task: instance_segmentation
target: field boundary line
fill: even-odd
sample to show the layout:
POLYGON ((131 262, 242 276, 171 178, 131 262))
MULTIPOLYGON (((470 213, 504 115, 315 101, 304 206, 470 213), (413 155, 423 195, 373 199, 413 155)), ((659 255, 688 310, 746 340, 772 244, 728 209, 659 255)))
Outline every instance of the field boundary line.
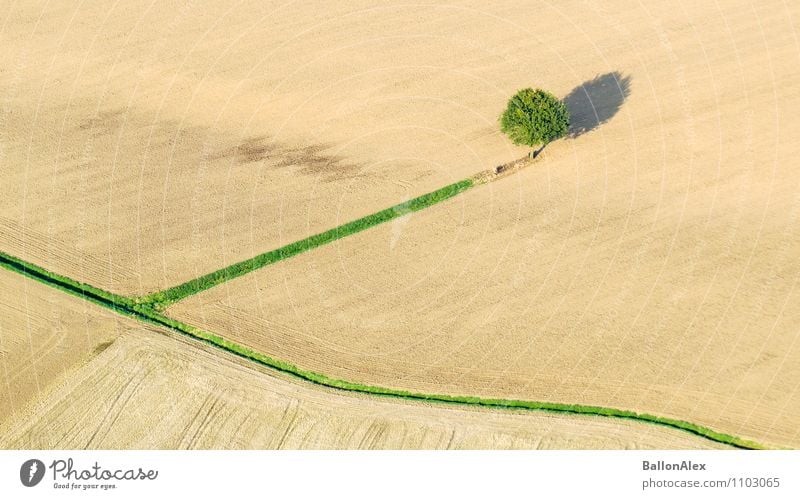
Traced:
POLYGON ((162 310, 174 303, 190 296, 269 265, 316 248, 416 211, 423 209, 451 198, 478 184, 473 178, 468 178, 380 211, 346 223, 328 230, 288 244, 204 275, 167 289, 159 291, 134 299, 137 303, 151 306, 156 309, 162 310))
POLYGON ((314 384, 343 391, 417 401, 503 409, 514 409, 583 415, 590 415, 633 420, 684 431, 713 441, 742 449, 768 449, 764 445, 732 435, 719 432, 707 427, 677 419, 620 409, 588 405, 468 396, 420 393, 397 389, 357 383, 329 377, 323 374, 305 370, 293 364, 274 358, 172 318, 163 314, 150 305, 141 303, 124 296, 114 294, 54 273, 35 265, 0 251, 0 266, 12 271, 120 313, 154 325, 162 326, 256 363, 314 384))
POLYGON ((403 216, 429 207, 451 198, 473 187, 491 182, 513 174, 533 163, 536 159, 525 157, 485 170, 465 179, 385 209, 346 223, 333 228, 233 264, 169 288, 134 298, 137 303, 149 305, 158 310, 163 310, 173 304, 190 296, 207 290, 225 282, 286 259, 403 216))

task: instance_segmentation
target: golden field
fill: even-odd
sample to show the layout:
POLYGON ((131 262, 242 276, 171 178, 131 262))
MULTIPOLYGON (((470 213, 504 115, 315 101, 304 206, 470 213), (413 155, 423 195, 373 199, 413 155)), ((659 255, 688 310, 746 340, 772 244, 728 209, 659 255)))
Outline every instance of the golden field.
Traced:
MULTIPOLYGON (((325 7, 265 1, 142 2, 58 4, 24 0, 0 8, 0 250, 83 282, 131 297, 163 289, 444 186, 527 154, 498 132, 497 116, 518 88, 542 87, 565 99, 573 117, 573 136, 549 145, 531 166, 426 209, 251 273, 175 304, 166 313, 275 358, 336 378, 414 391, 598 405, 673 417, 776 447, 800 447, 800 290, 800 167, 794 157, 800 145, 800 47, 795 29, 800 7, 790 2, 566 2, 520 6, 519 2, 462 2, 454 5, 347 1, 325 7)), ((358 448, 508 448, 696 447, 710 445, 685 433, 615 420, 458 409, 352 396, 305 386, 62 295, 17 276, 3 277, 0 343, 7 383, 1 399, 3 447, 358 448)))
MULTIPOLYGON (((800 446, 797 415, 800 410, 800 290, 795 286, 800 272, 800 209, 797 129, 800 125, 800 65, 784 63, 798 58, 791 28, 780 8, 735 8, 732 2, 723 14, 697 4, 667 13, 627 24, 618 18, 634 14, 624 9, 582 26, 595 50, 564 51, 591 67, 600 52, 605 63, 630 80, 630 93, 615 116, 588 134, 550 145, 533 166, 429 209, 263 269, 176 304, 170 314, 304 368, 355 381, 427 392, 494 396, 618 407, 674 417, 777 446, 800 446), (641 40, 632 51, 621 32, 641 40)), ((614 96, 599 90, 598 113, 614 96)), ((565 88, 569 74, 563 73, 556 88, 565 88)))
POLYGON ((340 448, 344 449, 545 448, 718 448, 725 447, 684 432, 641 423, 596 417, 554 415, 530 412, 493 412, 341 394, 278 376, 235 357, 126 318, 115 318, 110 312, 14 274, 2 271, 3 322, 2 368, 13 391, 4 394, 0 408, 0 448, 80 449, 87 448, 114 449, 147 448, 186 449, 293 449, 340 448), (25 295, 15 300, 23 306, 4 305, 13 299, 12 287, 25 288, 25 295), (25 355, 29 342, 34 348, 34 355, 25 355))
POLYGON ((500 37, 483 46, 467 40, 461 30, 486 31, 484 14, 460 7, 373 6, 371 2, 346 2, 321 8, 255 1, 229 6, 228 2, 127 2, 109 7, 108 2, 97 0, 46 11, 44 2, 19 2, 10 7, 0 42, 0 90, 6 111, 0 124, 4 145, 3 175, 9 186, 0 202, 0 250, 109 290, 125 294, 142 294, 175 284, 462 179, 498 161, 505 162, 519 155, 496 130, 496 115, 511 88, 528 83, 532 75, 500 60, 494 50, 514 37, 500 21, 492 28, 500 37), (498 63, 512 71, 503 85, 490 76, 498 63), (408 25, 408 19, 431 16, 430 24, 408 25), (431 51, 431 31, 440 32, 431 51))
POLYGON ((115 341, 124 329, 127 321, 113 313, 4 269, 0 269, 0 377, 0 422, 21 417, 26 407, 48 394, 53 385, 75 372, 115 341))

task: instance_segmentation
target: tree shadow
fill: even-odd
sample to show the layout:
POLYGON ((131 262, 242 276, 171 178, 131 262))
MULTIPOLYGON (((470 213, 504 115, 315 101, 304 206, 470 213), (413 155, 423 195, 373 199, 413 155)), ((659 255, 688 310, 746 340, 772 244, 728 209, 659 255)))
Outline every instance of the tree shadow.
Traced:
POLYGON ((624 76, 615 70, 614 72, 603 74, 585 82, 571 91, 563 100, 570 114, 570 120, 569 137, 576 138, 593 130, 613 117, 619 110, 625 100, 630 94, 631 76, 624 76))

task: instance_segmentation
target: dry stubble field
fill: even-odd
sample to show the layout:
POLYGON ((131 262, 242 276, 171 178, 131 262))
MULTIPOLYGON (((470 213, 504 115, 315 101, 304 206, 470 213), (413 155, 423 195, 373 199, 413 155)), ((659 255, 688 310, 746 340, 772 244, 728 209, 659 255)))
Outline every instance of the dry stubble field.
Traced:
POLYGON ((0 422, 22 417, 25 408, 46 395, 54 383, 69 376, 119 337, 126 323, 120 316, 4 269, 0 269, 0 422))
MULTIPOLYGON (((598 90, 599 113, 622 100, 618 114, 590 133, 549 146, 537 164, 511 177, 470 191, 443 204, 258 271, 174 305, 171 315, 302 367, 359 382, 427 392, 494 396, 618 407, 684 419, 775 446, 800 447, 800 340, 800 258, 800 172, 797 161, 800 98, 798 46, 785 5, 727 3, 724 13, 699 2, 648 14, 643 8, 619 9, 586 23, 576 16, 587 46, 558 54, 592 74, 615 70, 631 79, 628 98, 598 90)), ((571 74, 563 72, 552 86, 565 89, 571 74)))
POLYGON ((0 290, 2 318, 0 361, 7 385, 0 400, 0 448, 41 448, 45 449, 104 448, 230 449, 377 448, 718 448, 723 446, 683 432, 630 421, 618 421, 600 417, 551 415, 539 413, 498 412, 404 402, 336 393, 280 376, 235 357, 121 316, 23 277, 0 270, 0 290))
MULTIPOLYGON (((782 2, 642 5, 635 2, 567 2, 521 9, 514 1, 436 6, 341 2, 330 9, 262 2, 184 4, 175 2, 93 2, 45 8, 45 2, 20 1, 4 7, 0 49, 0 167, 5 195, 0 199, 0 250, 112 291, 136 295, 163 288, 444 185, 524 154, 497 132, 496 118, 512 91, 532 84, 566 96, 585 81, 593 100, 572 93, 571 108, 576 124, 593 129, 596 113, 609 121, 577 138, 551 145, 534 167, 430 209, 257 272, 176 305, 170 313, 263 352, 336 377, 426 391, 591 403, 672 416, 775 445, 798 446, 798 301, 797 172, 793 162, 799 106, 797 8, 782 2), (619 75, 630 93, 615 91, 609 75, 619 75)), ((37 408, 50 418, 66 408, 57 396, 37 408)), ((111 347, 93 365, 124 350, 111 347)), ((92 353, 89 341, 73 355, 92 353)), ((674 446, 688 445, 680 432, 674 446)))
MULTIPOLYGON (((112 4, 97 0, 55 7, 32 1, 13 2, 0 13, 6 21, 0 32, 0 133, 4 143, 2 170, 6 195, 0 199, 0 249, 76 279, 122 294, 143 294, 167 287, 465 178, 491 164, 509 161, 521 154, 497 132, 496 116, 511 89, 532 83, 556 84, 556 70, 568 72, 566 65, 533 74, 524 68, 531 60, 510 61, 502 52, 518 45, 509 23, 464 6, 376 5, 372 2, 338 2, 325 8, 262 1, 193 3, 134 1, 112 4)), ((568 77, 554 90, 567 92, 591 72, 568 77)))

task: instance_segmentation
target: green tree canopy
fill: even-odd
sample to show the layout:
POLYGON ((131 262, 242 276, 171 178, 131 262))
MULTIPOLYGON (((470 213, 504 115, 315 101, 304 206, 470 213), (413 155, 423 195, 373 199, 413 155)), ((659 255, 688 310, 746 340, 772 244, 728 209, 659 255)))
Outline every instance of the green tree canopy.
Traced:
POLYGON ((525 145, 533 147, 546 144, 567 134, 569 127, 569 114, 565 104, 557 99, 550 93, 540 89, 525 88, 519 91, 509 100, 507 108, 500 117, 500 128, 516 145, 525 145))

